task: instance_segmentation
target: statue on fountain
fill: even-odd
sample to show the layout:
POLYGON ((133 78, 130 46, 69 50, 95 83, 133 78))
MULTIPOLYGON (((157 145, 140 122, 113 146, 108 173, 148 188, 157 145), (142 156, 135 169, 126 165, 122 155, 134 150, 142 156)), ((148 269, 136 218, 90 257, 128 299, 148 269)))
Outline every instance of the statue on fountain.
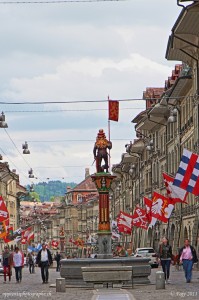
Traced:
POLYGON ((106 170, 107 174, 108 172, 109 167, 108 162, 108 154, 107 149, 109 149, 109 151, 112 147, 112 143, 106 139, 105 133, 104 133, 103 129, 100 129, 97 136, 93 151, 95 162, 96 160, 96 167, 97 173, 103 172, 106 170), (102 165, 102 160, 104 160, 104 165, 102 165))

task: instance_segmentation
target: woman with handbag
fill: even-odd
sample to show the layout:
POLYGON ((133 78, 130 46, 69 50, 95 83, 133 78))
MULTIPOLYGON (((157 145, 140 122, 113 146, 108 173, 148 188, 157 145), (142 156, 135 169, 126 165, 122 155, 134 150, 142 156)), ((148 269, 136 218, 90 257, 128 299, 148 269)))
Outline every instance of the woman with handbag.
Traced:
POLYGON ((165 237, 163 237, 162 242, 160 245, 159 250, 159 257, 161 262, 163 273, 164 271, 165 277, 165 282, 167 283, 171 282, 169 281, 170 271, 170 266, 172 259, 173 255, 172 254, 172 248, 169 244, 169 242, 167 238, 165 237))

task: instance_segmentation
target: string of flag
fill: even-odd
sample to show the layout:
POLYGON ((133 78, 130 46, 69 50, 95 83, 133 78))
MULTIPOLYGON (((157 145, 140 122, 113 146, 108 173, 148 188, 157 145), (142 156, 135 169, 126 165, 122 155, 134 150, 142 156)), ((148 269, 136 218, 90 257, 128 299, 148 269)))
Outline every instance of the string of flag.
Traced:
POLYGON ((167 195, 166 197, 154 191, 152 195, 152 200, 144 196, 144 207, 136 206, 134 210, 133 214, 129 214, 122 211, 120 211, 116 221, 112 222, 112 238, 119 238, 122 233, 128 234, 132 234, 132 230, 134 226, 147 230, 149 228, 155 225, 156 221, 159 220, 164 223, 168 223, 176 203, 183 203, 187 204, 186 200, 189 192, 197 196, 199 195, 199 157, 197 154, 193 153, 186 149, 184 149, 183 152, 178 170, 174 178, 166 173, 161 174, 163 177, 167 195))

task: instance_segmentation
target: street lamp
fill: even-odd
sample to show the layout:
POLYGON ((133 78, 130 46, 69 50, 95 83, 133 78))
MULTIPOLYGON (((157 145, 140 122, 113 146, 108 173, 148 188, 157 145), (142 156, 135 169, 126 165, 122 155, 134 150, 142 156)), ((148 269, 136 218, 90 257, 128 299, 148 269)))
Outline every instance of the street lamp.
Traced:
POLYGON ((0 128, 8 128, 8 126, 6 122, 5 121, 5 116, 3 112, 2 112, 0 116, 0 128))
POLYGON ((178 109, 175 107, 170 111, 170 115, 168 119, 168 123, 175 123, 177 120, 178 109))
POLYGON ((23 154, 30 154, 30 152, 28 148, 28 142, 27 144, 26 140, 24 144, 22 144, 23 154))
POLYGON ((28 171, 29 175, 29 178, 34 178, 33 169, 32 168, 28 171))

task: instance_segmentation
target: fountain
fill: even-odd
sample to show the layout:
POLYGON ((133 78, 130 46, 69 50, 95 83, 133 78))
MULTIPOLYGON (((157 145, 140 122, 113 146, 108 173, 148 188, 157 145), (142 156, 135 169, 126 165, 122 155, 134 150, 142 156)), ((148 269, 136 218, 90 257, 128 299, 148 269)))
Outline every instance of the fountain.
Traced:
POLYGON ((107 149, 112 149, 112 143, 106 139, 106 137, 102 129, 100 129, 94 147, 93 152, 96 164, 96 173, 90 176, 95 183, 95 184, 99 193, 99 212, 98 235, 98 253, 96 259, 88 258, 64 259, 61 260, 61 266, 60 275, 65 278, 67 284, 72 285, 80 285, 99 284, 103 285, 104 283, 108 286, 109 284, 126 283, 132 284, 132 277, 134 283, 149 283, 148 277, 151 272, 151 268, 149 264, 149 259, 145 258, 123 257, 113 257, 112 250, 112 242, 111 238, 112 234, 110 228, 109 205, 109 192, 113 179, 117 177, 109 174, 108 157, 107 149), (102 165, 102 160, 104 160, 104 165, 102 165))

